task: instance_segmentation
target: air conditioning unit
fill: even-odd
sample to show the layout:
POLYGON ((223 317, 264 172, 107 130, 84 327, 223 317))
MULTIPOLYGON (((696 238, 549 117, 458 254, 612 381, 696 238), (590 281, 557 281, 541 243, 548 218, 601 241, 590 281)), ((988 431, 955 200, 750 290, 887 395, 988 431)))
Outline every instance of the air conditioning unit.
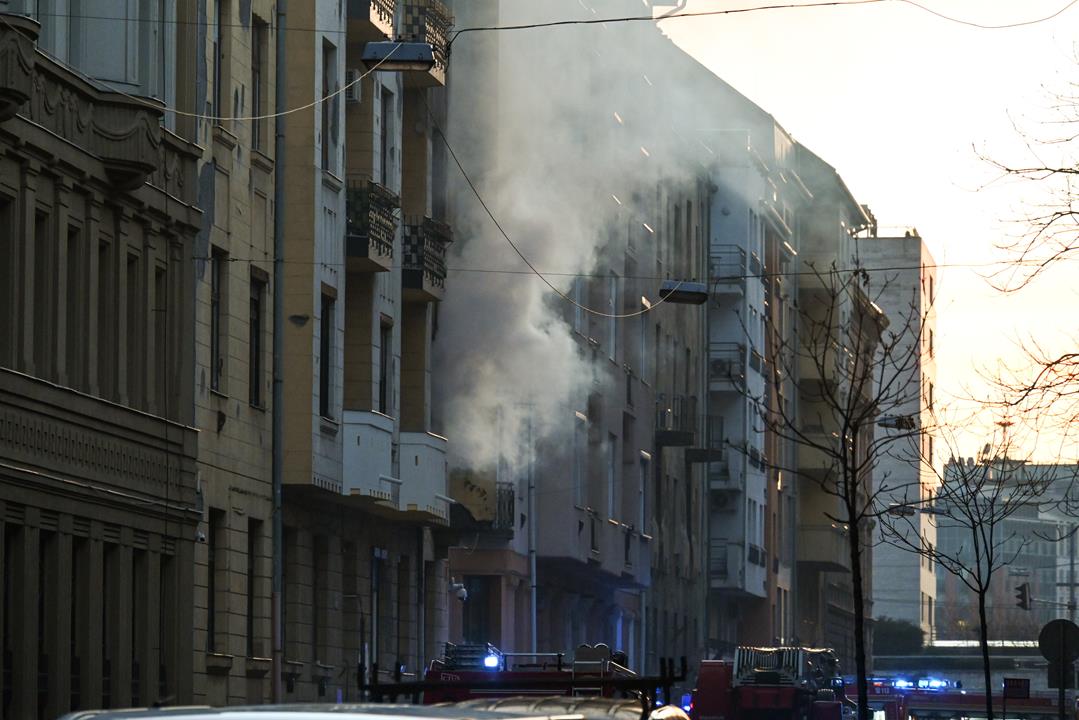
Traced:
POLYGON ((345 76, 345 89, 344 93, 346 103, 357 103, 362 101, 362 84, 360 80, 362 77, 362 72, 357 69, 346 69, 345 76))

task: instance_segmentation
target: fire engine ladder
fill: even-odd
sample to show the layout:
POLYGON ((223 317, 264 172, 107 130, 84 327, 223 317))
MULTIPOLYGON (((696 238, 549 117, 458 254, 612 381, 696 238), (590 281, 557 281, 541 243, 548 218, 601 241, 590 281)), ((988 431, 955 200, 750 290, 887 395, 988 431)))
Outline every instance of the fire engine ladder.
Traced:
POLYGON ((610 648, 601 644, 594 647, 583 645, 576 650, 572 667, 572 678, 575 682, 573 686, 572 695, 576 697, 602 696, 603 692, 602 680, 605 674, 610 658, 610 648), (597 682, 595 686, 587 685, 577 685, 575 681, 582 681, 587 682, 594 678, 597 682))

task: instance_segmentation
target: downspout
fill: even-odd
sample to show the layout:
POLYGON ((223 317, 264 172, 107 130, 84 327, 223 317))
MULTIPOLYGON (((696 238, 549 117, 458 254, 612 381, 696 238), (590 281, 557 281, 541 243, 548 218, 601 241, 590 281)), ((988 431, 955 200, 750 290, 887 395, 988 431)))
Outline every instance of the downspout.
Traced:
POLYGON ((284 630, 282 626, 283 580, 283 517, 282 498, 283 476, 283 366, 284 294, 283 289, 285 153, 286 118, 282 113, 287 109, 285 74, 286 60, 286 40, 284 34, 287 0, 277 0, 276 54, 275 69, 275 108, 278 114, 275 121, 274 187, 274 270, 273 293, 272 386, 272 500, 273 504, 272 597, 272 696, 275 703, 283 702, 282 677, 284 666, 284 630))

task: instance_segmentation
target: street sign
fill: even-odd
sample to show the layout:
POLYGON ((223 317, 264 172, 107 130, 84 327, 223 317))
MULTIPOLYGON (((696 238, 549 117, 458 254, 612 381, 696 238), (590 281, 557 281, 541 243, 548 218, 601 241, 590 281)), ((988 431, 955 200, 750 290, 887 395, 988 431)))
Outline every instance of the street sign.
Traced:
POLYGON ((1026 678, 1008 678, 1006 676, 1003 680, 1003 697, 1009 699, 1028 699, 1030 696, 1030 680, 1026 678))
POLYGON ((1044 658, 1053 663, 1070 663, 1079 658, 1079 626, 1069 620, 1057 619, 1046 624, 1040 632, 1038 641, 1040 650, 1044 658))

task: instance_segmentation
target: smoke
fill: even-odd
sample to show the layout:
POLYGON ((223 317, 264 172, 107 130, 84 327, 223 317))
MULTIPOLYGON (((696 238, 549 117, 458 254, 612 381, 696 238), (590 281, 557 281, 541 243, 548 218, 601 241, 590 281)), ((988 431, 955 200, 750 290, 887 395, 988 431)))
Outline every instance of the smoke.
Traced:
MULTIPOLYGON (((647 21, 461 35, 453 44, 447 136, 489 208, 521 250, 563 292, 572 293, 573 278, 564 274, 622 272, 626 236, 651 232, 663 226, 657 189, 661 182, 685 182, 699 172, 706 149, 677 131, 696 106, 693 89, 683 77, 672 83, 670 69, 655 65, 654 56, 681 54, 647 21)), ((436 421, 451 441, 451 466, 479 469, 527 461, 531 450, 520 439, 558 440, 573 428, 573 410, 585 410, 593 379, 588 344, 573 335, 573 308, 530 272, 492 223, 450 159, 446 177, 455 236, 446 295, 440 308, 434 354, 436 421)), ((468 0, 455 6, 456 28, 634 15, 652 11, 639 0, 508 0, 481 2, 468 0)), ((621 299, 612 308, 603 293, 584 294, 585 302, 604 312, 622 313, 627 304, 621 299)), ((640 253, 640 275, 654 275, 655 253, 640 253)), ((592 317, 591 334, 603 338, 608 318, 592 317)))

